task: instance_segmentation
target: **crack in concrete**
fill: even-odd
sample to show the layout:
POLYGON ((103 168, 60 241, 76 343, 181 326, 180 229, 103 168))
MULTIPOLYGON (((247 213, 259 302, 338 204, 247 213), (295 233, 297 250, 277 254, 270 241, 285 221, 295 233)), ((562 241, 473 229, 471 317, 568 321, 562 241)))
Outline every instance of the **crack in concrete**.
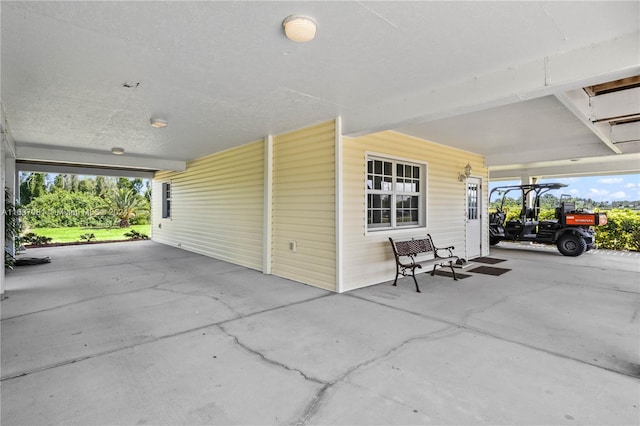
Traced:
MULTIPOLYGON (((284 308, 317 300, 335 294, 327 292, 328 293, 313 298, 301 300, 244 315, 236 318, 227 319, 212 323, 205 324, 197 327, 147 339, 143 341, 132 344, 119 347, 68 360, 63 361, 16 373, 11 375, 0 377, 0 382, 17 378, 59 367, 107 355, 134 348, 159 341, 170 338, 183 335, 208 328, 218 326, 219 328, 223 324, 240 319, 247 318, 264 313, 284 308)), ((149 288, 139 290, 148 290, 149 288)))
POLYGON ((349 368, 342 374, 329 382, 325 382, 325 384, 317 393, 307 406, 303 414, 294 425, 297 426, 303 426, 316 415, 320 410, 320 406, 328 390, 339 382, 347 382, 346 380, 351 374, 360 369, 374 363, 387 358, 407 345, 416 341, 420 341, 427 342, 454 335, 463 330, 457 326, 448 326, 423 335, 410 337, 381 354, 368 360, 364 361, 349 368))
MULTIPOLYGON (((1 319, 0 321, 3 321, 40 313, 58 309, 82 303, 89 301, 111 296, 131 294, 150 289, 152 289, 158 286, 169 283, 170 281, 166 279, 167 273, 163 271, 160 276, 161 282, 150 286, 128 291, 118 292, 103 294, 82 299, 76 301, 54 306, 36 311, 29 312, 1 319)), ((134 266, 146 272, 150 271, 137 264, 126 263, 129 265, 134 266)))
POLYGON ((232 318, 218 322, 214 325, 221 325, 235 320, 249 318, 254 316, 292 306, 321 299, 327 297, 338 296, 338 294, 327 291, 327 293, 311 298, 293 302, 289 303, 285 305, 281 305, 259 311, 253 312, 242 316, 238 318, 232 318))
POLYGON ((302 371, 277 361, 269 358, 261 352, 257 350, 250 347, 244 343, 240 341, 238 337, 232 334, 221 325, 217 323, 216 327, 220 329, 224 334, 233 339, 236 344, 240 347, 248 352, 257 356, 262 360, 268 364, 276 366, 284 369, 288 371, 294 372, 300 374, 305 380, 316 383, 316 384, 325 385, 328 383, 317 378, 312 377, 306 374, 302 371))
MULTIPOLYGON (((355 294, 347 294, 349 296, 380 305, 389 308, 408 313, 418 316, 447 324, 460 327, 461 329, 465 330, 521 346, 561 358, 576 362, 593 367, 624 376, 636 379, 640 378, 640 376, 632 372, 619 371, 608 367, 566 355, 562 353, 531 345, 524 342, 507 338, 476 327, 470 326, 466 323, 456 322, 426 314, 416 312, 386 304, 382 302, 371 300, 355 294)), ((490 307, 485 308, 485 310, 489 309, 490 307)))
POLYGON ((557 285, 553 284, 539 288, 521 292, 514 294, 506 295, 485 307, 475 308, 467 310, 463 315, 461 319, 458 323, 461 327, 466 326, 470 317, 477 314, 485 312, 499 305, 507 302, 508 300, 519 297, 545 291, 556 286, 557 285))
POLYGON ((39 310, 3 318, 0 321, 5 321, 41 313, 79 304, 90 301, 107 297, 124 295, 131 294, 151 289, 156 286, 167 282, 165 282, 152 286, 146 287, 133 290, 98 295, 63 304, 49 307, 44 309, 39 310))
POLYGON ((212 295, 193 293, 195 292, 181 292, 176 290, 165 288, 160 288, 157 286, 164 284, 164 283, 157 285, 150 288, 151 290, 162 291, 178 294, 185 296, 200 297, 208 298, 216 301, 220 303, 224 306, 228 308, 236 317, 234 319, 240 318, 242 314, 239 312, 230 304, 218 297, 212 295))
MULTIPOLYGON (((165 288, 159 288, 159 286, 172 283, 172 281, 167 279, 167 273, 163 272, 161 277, 162 281, 157 284, 133 290, 98 295, 59 305, 53 306, 35 311, 20 314, 0 319, 0 321, 6 321, 30 315, 41 313, 58 309, 106 297, 121 295, 131 294, 150 289, 171 292, 178 294, 196 296, 208 297, 218 301, 227 307, 235 314, 239 316, 242 314, 237 312, 232 306, 221 299, 211 295, 185 292, 181 292, 165 288)), ((139 268, 146 272, 150 271, 138 265, 130 264, 139 268)), ((200 275, 194 278, 206 278, 206 275, 200 275)), ((229 271, 225 273, 238 272, 236 271, 229 271)))

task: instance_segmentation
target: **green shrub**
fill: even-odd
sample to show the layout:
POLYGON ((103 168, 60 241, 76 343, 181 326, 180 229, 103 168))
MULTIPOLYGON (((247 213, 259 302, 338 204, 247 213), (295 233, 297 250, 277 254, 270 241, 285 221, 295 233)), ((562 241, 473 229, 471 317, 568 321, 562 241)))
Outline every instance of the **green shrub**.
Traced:
POLYGON ((105 210, 102 198, 93 195, 77 192, 56 191, 58 192, 46 194, 37 198, 21 209, 20 213, 31 228, 78 227, 94 226, 92 227, 112 226, 116 219, 105 210))
POLYGON ((545 220, 551 220, 555 219, 555 208, 553 209, 542 209, 539 214, 539 219, 540 221, 545 220))
POLYGON ((149 239, 148 235, 144 234, 132 229, 132 230, 124 234, 123 235, 127 237, 131 240, 144 240, 149 239))
POLYGON ((40 235, 38 235, 32 232, 30 232, 21 237, 21 241, 26 244, 33 245, 44 245, 49 244, 52 240, 52 238, 40 235))
POLYGON ((89 242, 96 239, 96 237, 94 233, 88 233, 80 236, 80 239, 85 241, 89 242))
POLYGON ((607 216, 607 225, 596 227, 596 243, 599 248, 617 250, 640 250, 640 212, 629 210, 631 209, 613 209, 606 212, 607 216))

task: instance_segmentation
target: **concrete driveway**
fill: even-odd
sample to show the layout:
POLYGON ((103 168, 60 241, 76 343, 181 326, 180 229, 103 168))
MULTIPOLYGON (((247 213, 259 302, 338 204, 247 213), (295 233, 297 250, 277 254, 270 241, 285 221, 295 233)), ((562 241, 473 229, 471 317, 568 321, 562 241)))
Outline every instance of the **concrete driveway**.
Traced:
POLYGON ((387 283, 339 295, 160 244, 147 241, 30 250, 25 256, 52 256, 52 264, 16 268, 7 274, 7 299, 2 301, 1 419, 2 425, 67 424, 553 424, 638 424, 640 399, 640 258, 635 254, 591 252, 577 258, 563 257, 554 250, 508 246, 492 249, 491 257, 507 260, 493 266, 512 270, 498 277, 473 273, 458 282, 442 276, 419 275, 423 294, 415 293, 411 279, 403 279, 396 288, 387 283))

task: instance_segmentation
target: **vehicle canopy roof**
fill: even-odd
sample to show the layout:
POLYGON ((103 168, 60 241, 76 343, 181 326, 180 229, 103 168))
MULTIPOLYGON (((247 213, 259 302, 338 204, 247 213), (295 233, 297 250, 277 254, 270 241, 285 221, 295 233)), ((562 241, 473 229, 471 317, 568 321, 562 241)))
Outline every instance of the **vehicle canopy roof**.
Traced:
POLYGON ((540 184, 531 184, 515 185, 496 187, 492 189, 491 193, 498 191, 501 193, 510 191, 514 190, 518 190, 526 192, 533 191, 540 192, 540 190, 551 190, 563 188, 569 186, 562 183, 542 183, 540 184))

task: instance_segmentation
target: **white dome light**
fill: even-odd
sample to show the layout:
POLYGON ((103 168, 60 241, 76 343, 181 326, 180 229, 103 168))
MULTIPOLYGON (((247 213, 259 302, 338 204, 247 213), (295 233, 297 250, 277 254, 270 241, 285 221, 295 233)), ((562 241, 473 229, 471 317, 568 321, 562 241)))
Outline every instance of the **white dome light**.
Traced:
POLYGON ((162 119, 156 118, 151 118, 150 121, 151 126, 157 128, 162 128, 167 126, 168 125, 167 121, 162 119))
POLYGON ((316 24, 314 20, 306 16, 292 15, 283 20, 283 25, 286 36, 291 40, 297 42, 308 42, 315 38, 316 30, 316 24))

